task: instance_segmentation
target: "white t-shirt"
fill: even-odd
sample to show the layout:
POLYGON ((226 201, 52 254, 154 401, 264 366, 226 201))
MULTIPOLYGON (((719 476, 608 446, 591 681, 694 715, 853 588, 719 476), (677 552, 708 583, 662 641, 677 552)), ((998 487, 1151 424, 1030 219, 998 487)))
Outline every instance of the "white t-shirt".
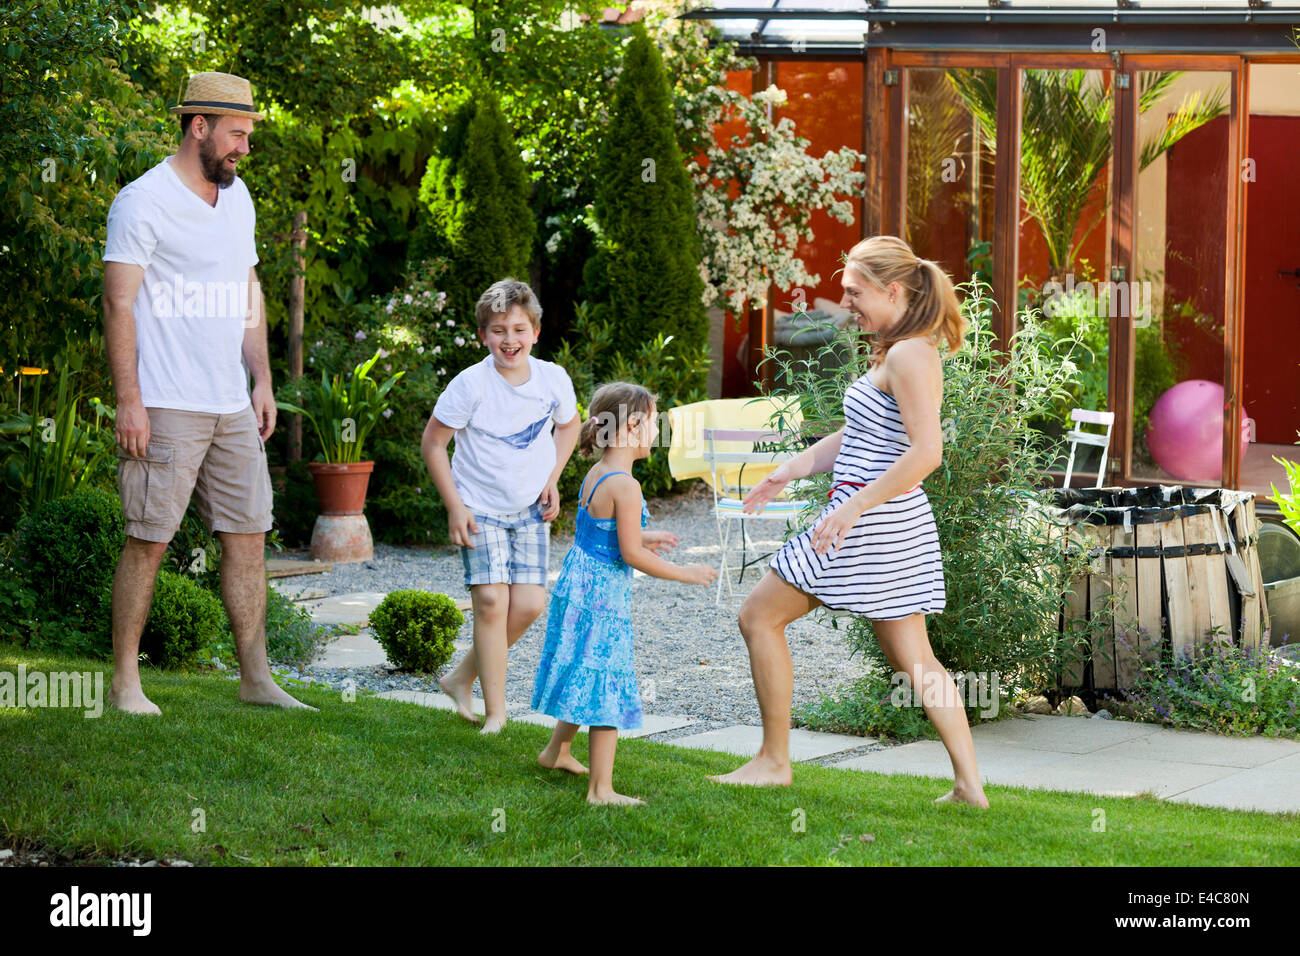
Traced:
POLYGON ((181 181, 166 159, 120 190, 110 207, 104 260, 143 266, 145 276, 133 305, 139 385, 143 406, 225 414, 238 412, 249 404, 248 376, 242 361, 242 347, 249 296, 249 269, 258 262, 255 244, 255 210, 246 186, 237 176, 229 187, 218 190, 217 205, 211 206, 181 181))
POLYGON ((459 495, 467 508, 483 514, 506 515, 522 511, 535 504, 557 462, 551 423, 568 424, 577 414, 576 396, 568 373, 559 365, 529 356, 530 379, 517 387, 507 382, 496 368, 492 354, 458 374, 439 395, 433 414, 440 423, 457 430, 451 472, 459 495))

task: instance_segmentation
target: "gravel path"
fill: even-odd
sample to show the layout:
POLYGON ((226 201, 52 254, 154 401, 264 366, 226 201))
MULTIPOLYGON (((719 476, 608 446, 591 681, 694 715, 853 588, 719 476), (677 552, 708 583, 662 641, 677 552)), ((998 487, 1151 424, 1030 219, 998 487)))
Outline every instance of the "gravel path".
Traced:
MULTIPOLYGON (((705 722, 686 730, 660 736, 664 739, 735 723, 759 724, 760 716, 752 686, 747 653, 736 622, 740 602, 765 569, 763 565, 749 569, 734 596, 715 606, 714 589, 680 584, 637 573, 633 596, 637 672, 648 714, 688 716, 705 722)), ((468 597, 457 547, 399 547, 379 544, 372 562, 341 565, 326 573, 289 579, 285 584, 322 589, 334 594, 416 588, 445 593, 457 599, 468 597)), ((797 706, 842 686, 864 673, 859 659, 851 659, 841 633, 813 614, 787 628, 794 669, 794 701, 797 706)), ((680 546, 667 557, 678 563, 718 563, 718 537, 708 488, 699 482, 692 491, 674 498, 650 500, 651 527, 676 533, 680 546)), ((546 620, 545 611, 510 652, 506 700, 527 705, 531 698, 533 679, 544 641, 546 620)), ((394 673, 382 667, 343 672, 307 667, 302 676, 333 683, 350 674, 361 688, 437 690, 434 678, 394 673)), ((573 536, 552 535, 549 561, 550 583, 556 579, 573 536)), ((759 522, 759 553, 770 551, 781 541, 782 524, 759 522)), ((468 619, 456 641, 467 642, 473 639, 468 619)), ((464 654, 458 650, 453 665, 464 654)))

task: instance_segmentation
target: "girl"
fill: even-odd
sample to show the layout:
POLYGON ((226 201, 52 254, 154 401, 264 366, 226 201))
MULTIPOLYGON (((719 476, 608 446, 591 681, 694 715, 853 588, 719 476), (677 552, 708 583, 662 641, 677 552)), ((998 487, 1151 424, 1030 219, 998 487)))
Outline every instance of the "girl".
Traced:
POLYGON ((712 583, 717 573, 708 565, 678 566, 657 556, 678 544, 675 534, 642 530, 649 517, 638 483, 629 472, 634 461, 648 456, 655 434, 655 397, 639 385, 613 382, 600 387, 592 398, 589 417, 580 430, 579 451, 586 458, 601 450, 602 456, 585 477, 579 494, 574 545, 567 554, 551 597, 546 640, 537 672, 532 709, 557 718, 555 732, 537 760, 544 767, 589 775, 588 803, 636 805, 645 801, 616 793, 611 784, 618 729, 640 728, 643 716, 633 663, 630 594, 633 567, 656 577, 703 585, 712 583), (589 725, 590 771, 571 755, 570 747, 580 725, 589 725))
POLYGON ((845 426, 770 473, 745 499, 744 510, 759 512, 789 481, 833 469, 835 479, 829 504, 810 528, 791 538, 770 562, 770 570, 743 603, 738 622, 747 646, 764 725, 763 743, 757 756, 734 772, 711 779, 734 784, 790 784, 789 735, 793 669, 785 634, 785 625, 822 605, 867 616, 890 666, 908 676, 914 689, 929 688, 920 697, 950 756, 955 774, 953 791, 938 799, 988 806, 977 771, 970 727, 953 681, 934 656, 926 633, 925 614, 942 612, 946 600, 937 532, 929 501, 919 483, 941 463, 942 369, 936 340, 943 339, 950 353, 960 347, 966 328, 950 279, 934 262, 918 259, 903 240, 879 235, 859 242, 846 257, 843 303, 863 331, 873 332, 870 371, 848 388, 843 401, 845 426))

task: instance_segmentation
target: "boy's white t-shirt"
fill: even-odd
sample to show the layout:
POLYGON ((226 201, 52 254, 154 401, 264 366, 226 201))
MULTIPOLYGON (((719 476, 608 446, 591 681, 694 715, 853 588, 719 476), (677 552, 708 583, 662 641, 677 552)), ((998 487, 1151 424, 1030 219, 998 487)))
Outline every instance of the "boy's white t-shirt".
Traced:
POLYGON ((460 372, 439 395, 433 414, 440 423, 457 430, 451 463, 454 482, 461 499, 470 510, 484 514, 505 515, 521 512, 536 503, 557 461, 551 423, 568 424, 577 414, 576 396, 568 373, 559 365, 529 356, 530 378, 518 387, 507 382, 497 369, 491 353, 483 361, 460 372))
POLYGON ((229 187, 219 189, 216 206, 211 206, 182 182, 166 159, 120 190, 109 209, 105 260, 143 266, 145 276, 133 305, 139 385, 143 406, 225 414, 237 412, 249 405, 248 377, 242 361, 242 348, 249 297, 249 271, 258 261, 255 243, 255 210, 246 186, 237 176, 229 187))

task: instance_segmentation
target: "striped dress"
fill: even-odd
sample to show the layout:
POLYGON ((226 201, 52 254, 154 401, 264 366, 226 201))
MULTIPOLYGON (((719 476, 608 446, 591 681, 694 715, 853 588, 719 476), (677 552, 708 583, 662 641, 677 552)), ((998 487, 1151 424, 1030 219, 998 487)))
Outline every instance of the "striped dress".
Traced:
POLYGON ((946 604, 941 555, 935 521, 926 492, 918 486, 863 513, 838 550, 820 555, 813 552, 812 529, 822 519, 861 488, 842 486, 840 482, 867 484, 878 478, 911 446, 896 401, 864 375, 847 389, 843 403, 845 422, 842 444, 833 469, 835 486, 828 505, 806 530, 788 540, 769 564, 787 582, 821 600, 829 608, 849 611, 876 620, 900 619, 916 613, 931 614, 942 612, 946 604))

